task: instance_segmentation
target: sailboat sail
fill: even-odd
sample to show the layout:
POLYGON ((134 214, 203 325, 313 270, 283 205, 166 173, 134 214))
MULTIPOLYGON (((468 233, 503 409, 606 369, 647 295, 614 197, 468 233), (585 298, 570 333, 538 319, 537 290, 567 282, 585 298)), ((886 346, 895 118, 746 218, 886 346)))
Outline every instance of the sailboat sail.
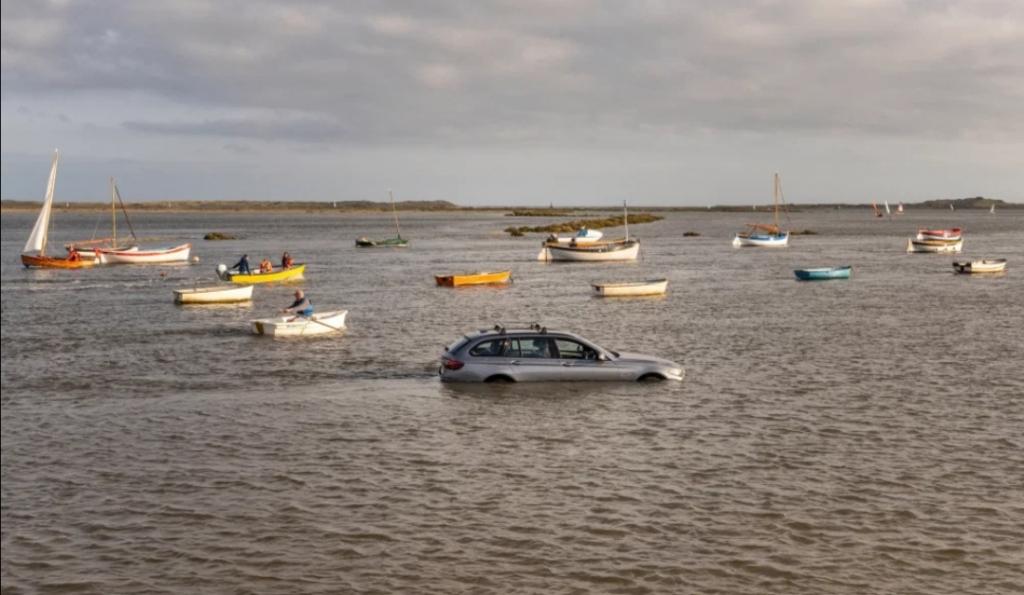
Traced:
POLYGON ((885 213, 891 215, 891 212, 890 207, 887 201, 886 199, 884 202, 885 213))
POLYGON ((43 205, 30 235, 23 249, 22 253, 37 252, 41 255, 45 253, 46 246, 57 172, 59 159, 59 151, 55 150, 47 186, 46 194, 43 205))

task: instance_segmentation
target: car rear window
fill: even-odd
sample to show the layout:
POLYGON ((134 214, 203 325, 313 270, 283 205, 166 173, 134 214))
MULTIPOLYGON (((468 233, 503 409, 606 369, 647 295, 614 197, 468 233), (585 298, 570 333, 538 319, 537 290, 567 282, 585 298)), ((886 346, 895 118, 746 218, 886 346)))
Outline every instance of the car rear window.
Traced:
POLYGON ((447 353, 453 353, 460 349, 464 346, 470 341, 469 337, 464 336, 446 348, 447 353))

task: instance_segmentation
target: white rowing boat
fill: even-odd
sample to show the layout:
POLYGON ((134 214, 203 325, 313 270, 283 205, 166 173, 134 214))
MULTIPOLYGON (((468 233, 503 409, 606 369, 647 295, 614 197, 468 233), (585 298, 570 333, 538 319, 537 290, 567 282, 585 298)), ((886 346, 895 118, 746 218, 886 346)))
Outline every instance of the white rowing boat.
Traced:
POLYGON ((100 249, 96 250, 100 264, 158 264, 188 261, 191 248, 191 244, 187 243, 172 248, 153 250, 134 249, 130 250, 110 250, 100 249))
POLYGON ((598 296, 605 297, 623 297, 644 296, 661 295, 666 294, 668 279, 653 279, 639 282, 603 283, 595 283, 591 285, 598 296))
POLYGON ((254 285, 232 285, 230 286, 196 287, 197 288, 174 290, 175 302, 181 304, 205 304, 238 302, 252 300, 254 285))
POLYGON ((968 262, 953 262, 952 265, 955 272, 965 274, 988 273, 1000 273, 1005 271, 1007 261, 1004 259, 987 259, 983 260, 976 260, 968 262))
POLYGON ((958 253, 962 251, 963 243, 963 238, 955 241, 937 240, 922 240, 908 239, 906 252, 910 253, 958 253))
POLYGON ((348 311, 343 310, 318 313, 309 318, 298 316, 290 316, 253 320, 251 322, 253 334, 273 337, 296 336, 310 336, 338 332, 345 329, 345 321, 348 311))
POLYGON ((611 261, 623 261, 636 260, 639 253, 640 245, 639 239, 624 239, 615 241, 603 242, 595 242, 574 246, 552 242, 545 242, 538 256, 538 260, 553 261, 596 262, 611 261))

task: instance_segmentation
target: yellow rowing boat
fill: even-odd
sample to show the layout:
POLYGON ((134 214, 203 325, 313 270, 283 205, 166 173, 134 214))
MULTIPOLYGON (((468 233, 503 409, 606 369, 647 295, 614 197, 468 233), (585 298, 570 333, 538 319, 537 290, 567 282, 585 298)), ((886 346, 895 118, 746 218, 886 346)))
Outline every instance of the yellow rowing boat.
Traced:
POLYGON ((436 281, 438 286, 448 286, 453 287, 469 285, 494 284, 501 284, 509 282, 511 271, 502 271, 500 272, 483 272, 460 275, 435 276, 436 281))
POLYGON ((280 269, 265 273, 260 273, 256 272, 247 274, 237 273, 227 273, 227 280, 240 284, 250 284, 276 282, 290 281, 303 279, 306 264, 303 263, 294 265, 286 269, 280 269))

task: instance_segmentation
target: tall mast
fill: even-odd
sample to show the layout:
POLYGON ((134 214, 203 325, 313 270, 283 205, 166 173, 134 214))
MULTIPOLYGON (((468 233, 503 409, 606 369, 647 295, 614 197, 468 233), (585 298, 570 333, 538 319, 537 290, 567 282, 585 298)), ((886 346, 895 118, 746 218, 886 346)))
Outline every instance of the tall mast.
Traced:
POLYGON ((626 202, 625 200, 623 204, 624 208, 624 218, 625 238, 628 242, 629 239, 628 218, 628 212, 626 202))
POLYGON ((116 200, 115 181, 113 177, 110 178, 111 200, 112 233, 111 247, 112 251, 117 249, 116 232, 116 200))
POLYGON ((399 239, 401 236, 398 216, 397 215, 397 208, 394 200, 392 191, 389 188, 389 196, 392 204, 393 210, 393 214, 396 227, 397 235, 399 239))
POLYGON ((779 174, 776 172, 774 175, 774 188, 773 193, 774 215, 774 224, 777 230, 779 228, 779 221, 778 206, 780 187, 779 174))

